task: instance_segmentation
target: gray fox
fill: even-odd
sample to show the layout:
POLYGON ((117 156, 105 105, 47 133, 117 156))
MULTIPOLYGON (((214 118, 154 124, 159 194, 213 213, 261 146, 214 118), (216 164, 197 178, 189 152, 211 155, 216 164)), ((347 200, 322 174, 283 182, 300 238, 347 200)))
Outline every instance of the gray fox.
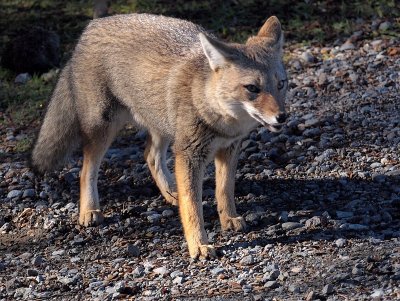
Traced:
POLYGON ((81 144, 83 148, 83 163, 80 179, 80 201, 79 224, 86 226, 97 225, 104 220, 100 209, 97 182, 101 160, 119 130, 128 124, 147 129, 148 139, 144 155, 152 175, 161 193, 170 204, 178 205, 190 256, 207 258, 215 256, 215 249, 209 244, 204 225, 202 202, 202 183, 205 166, 214 158, 216 169, 216 192, 217 208, 223 230, 244 230, 246 225, 244 219, 237 214, 234 201, 234 181, 241 140, 260 123, 272 131, 279 131, 286 118, 284 102, 287 85, 287 77, 282 60, 283 37, 280 22, 276 17, 270 17, 255 36, 250 37, 245 44, 226 43, 209 34, 201 27, 190 22, 174 18, 144 14, 129 14, 96 19, 89 24, 83 33, 70 60, 63 69, 51 99, 32 154, 32 165, 42 173, 64 162, 74 149, 81 144), (175 157, 175 174, 170 172, 166 164, 166 153, 170 143, 175 157))

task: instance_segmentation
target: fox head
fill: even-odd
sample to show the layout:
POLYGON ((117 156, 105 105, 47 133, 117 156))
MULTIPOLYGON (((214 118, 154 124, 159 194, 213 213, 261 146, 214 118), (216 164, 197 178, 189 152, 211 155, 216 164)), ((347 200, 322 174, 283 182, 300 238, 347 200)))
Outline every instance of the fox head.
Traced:
POLYGON ((243 121, 247 121, 255 125, 259 122, 275 133, 280 130, 283 123, 286 119, 285 107, 284 103, 288 81, 282 58, 283 36, 279 20, 274 16, 269 18, 261 28, 256 36, 250 37, 245 44, 228 44, 217 40, 202 33, 199 36, 203 51, 208 61, 212 73, 210 87, 206 93, 218 103, 218 107, 231 117, 243 121))

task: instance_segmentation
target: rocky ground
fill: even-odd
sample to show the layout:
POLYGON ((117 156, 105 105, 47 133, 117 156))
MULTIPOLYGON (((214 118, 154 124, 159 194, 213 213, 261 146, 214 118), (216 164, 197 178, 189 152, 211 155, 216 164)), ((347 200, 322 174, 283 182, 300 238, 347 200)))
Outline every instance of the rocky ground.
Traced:
POLYGON ((288 99, 290 118, 282 133, 273 135, 263 128, 255 129, 244 142, 236 179, 236 198, 239 212, 245 217, 250 229, 247 233, 223 233, 220 228, 214 199, 213 166, 209 167, 204 184, 204 212, 209 239, 218 249, 218 259, 193 261, 189 257, 183 236, 177 208, 166 205, 156 189, 142 156, 145 134, 126 131, 113 145, 107 154, 100 173, 99 187, 106 219, 105 225, 94 228, 84 228, 77 225, 78 176, 81 159, 78 155, 60 172, 37 177, 28 169, 25 160, 13 152, 13 145, 26 134, 11 128, 3 133, 0 151, 7 159, 0 166, 0 300, 29 300, 40 299, 63 300, 109 300, 122 298, 143 300, 400 300, 400 292, 400 48, 393 40, 382 38, 364 39, 362 33, 355 33, 347 42, 325 47, 289 47, 287 51, 290 80, 288 99))

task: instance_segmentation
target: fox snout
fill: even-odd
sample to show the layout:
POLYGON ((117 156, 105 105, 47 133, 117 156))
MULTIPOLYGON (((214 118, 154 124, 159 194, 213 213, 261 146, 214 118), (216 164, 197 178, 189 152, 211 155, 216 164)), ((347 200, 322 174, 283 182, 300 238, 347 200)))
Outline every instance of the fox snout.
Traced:
POLYGON ((276 98, 269 93, 260 93, 259 97, 254 101, 254 107, 258 112, 252 112, 251 116, 268 128, 272 131, 279 131, 282 125, 287 119, 287 115, 283 105, 283 103, 279 102, 276 98))
POLYGON ((284 112, 279 112, 275 117, 275 118, 277 122, 278 123, 268 124, 266 126, 270 131, 275 132, 280 132, 282 129, 283 124, 286 120, 287 118, 287 114, 284 112))
POLYGON ((276 119, 278 123, 283 123, 285 122, 287 118, 287 114, 284 112, 280 112, 276 118, 276 119))

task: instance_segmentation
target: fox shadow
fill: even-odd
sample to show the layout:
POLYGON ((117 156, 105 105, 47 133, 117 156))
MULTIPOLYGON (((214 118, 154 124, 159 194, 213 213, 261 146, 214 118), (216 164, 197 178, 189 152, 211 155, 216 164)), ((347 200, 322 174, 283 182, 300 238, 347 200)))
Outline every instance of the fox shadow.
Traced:
MULTIPOLYGON (((235 197, 238 214, 242 215, 247 221, 249 231, 267 234, 264 238, 228 245, 221 249, 248 246, 264 245, 277 242, 290 243, 295 241, 318 240, 333 240, 343 237, 390 239, 399 236, 400 222, 400 176, 394 176, 386 176, 379 181, 343 178, 331 179, 278 179, 274 178, 250 179, 240 179, 236 181, 236 188, 235 197), (302 227, 303 231, 294 230, 285 232, 281 227, 282 222, 295 222, 303 224, 314 217, 322 217, 327 224, 309 228, 302 227), (268 233, 270 228, 276 228, 272 237, 268 233)), ((203 197, 203 211, 206 227, 211 232, 220 232, 215 197, 212 193, 203 197)), ((141 191, 142 196, 134 200, 136 210, 141 208, 142 199, 156 198, 160 197, 156 187, 151 178, 141 183, 140 187, 133 188, 134 193, 141 191)), ((171 226, 182 228, 177 218, 164 221, 171 226)), ((203 186, 209 190, 213 185, 213 178, 208 178, 203 186)), ((178 213, 178 208, 165 204, 162 208, 171 208, 178 213)), ((117 187, 112 187, 112 191, 121 190, 117 187)), ((113 223, 112 217, 107 221, 113 223)), ((122 218, 130 217, 130 213, 122 218)), ((139 215, 138 211, 132 215, 139 215)), ((121 194, 121 203, 124 198, 121 194)))
MULTIPOLYGON (((334 240, 340 238, 362 238, 366 239, 375 238, 384 240, 399 236, 400 222, 400 176, 387 176, 379 182, 359 179, 309 179, 305 180, 291 179, 281 179, 239 180, 236 185, 237 209, 238 213, 244 216, 249 226, 249 231, 260 232, 266 232, 266 236, 249 241, 235 243, 222 247, 221 249, 235 249, 245 246, 264 246, 268 244, 300 242, 310 240, 334 240), (327 221, 325 225, 312 226, 308 229, 296 229, 284 232, 281 227, 282 222, 298 222, 304 224, 313 217, 321 217, 327 221), (271 228, 275 228, 271 235, 271 228)), ((205 220, 218 218, 215 208, 205 208, 205 220)))

